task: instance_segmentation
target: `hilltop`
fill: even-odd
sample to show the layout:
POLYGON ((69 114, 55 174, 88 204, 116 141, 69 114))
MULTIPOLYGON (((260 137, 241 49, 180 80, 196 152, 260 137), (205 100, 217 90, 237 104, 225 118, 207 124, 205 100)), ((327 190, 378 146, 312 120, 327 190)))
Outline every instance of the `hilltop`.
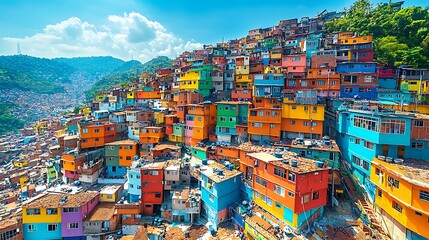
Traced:
POLYGON ((164 67, 171 66, 172 60, 167 57, 163 56, 159 56, 143 64, 137 61, 130 61, 125 63, 110 74, 96 81, 90 90, 86 94, 88 99, 93 98, 97 92, 108 89, 113 85, 118 84, 125 84, 130 82, 134 79, 139 75, 145 72, 154 73, 158 67, 164 67))

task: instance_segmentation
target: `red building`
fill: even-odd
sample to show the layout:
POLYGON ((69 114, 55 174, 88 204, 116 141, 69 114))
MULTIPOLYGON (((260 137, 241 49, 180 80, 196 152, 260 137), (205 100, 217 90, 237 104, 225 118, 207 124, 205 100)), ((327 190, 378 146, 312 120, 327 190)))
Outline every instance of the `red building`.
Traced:
POLYGON ((142 166, 141 171, 141 191, 142 213, 145 215, 152 215, 159 212, 161 205, 163 202, 163 197, 164 187, 163 183, 164 177, 164 172, 165 162, 155 162, 142 166))

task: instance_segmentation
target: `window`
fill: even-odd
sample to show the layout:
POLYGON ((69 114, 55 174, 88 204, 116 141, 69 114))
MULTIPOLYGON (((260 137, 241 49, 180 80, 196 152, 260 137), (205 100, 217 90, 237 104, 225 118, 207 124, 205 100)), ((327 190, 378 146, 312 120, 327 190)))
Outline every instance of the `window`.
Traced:
POLYGON ((79 208, 65 208, 64 207, 63 212, 67 213, 68 212, 72 213, 73 212, 78 212, 79 210, 79 208))
POLYGON ((126 156, 126 160, 131 160, 131 156, 126 156))
POLYGON ((88 129, 87 128, 83 128, 82 132, 84 133, 88 133, 88 129))
POLYGON ((78 228, 78 223, 68 223, 67 228, 70 229, 78 229, 79 227, 78 228))
POLYGON ((270 124, 270 128, 275 128, 275 124, 270 124))
POLYGON ((390 176, 388 176, 388 185, 390 186, 394 186, 394 187, 399 189, 399 181, 396 179, 390 176))
POLYGON ((288 192, 288 196, 294 198, 295 196, 296 195, 292 192, 288 192))
POLYGON ((325 86, 325 80, 318 80, 317 85, 320 86, 325 86))
POLYGON ((362 139, 356 137, 354 142, 356 143, 354 144, 360 144, 360 140, 362 139))
POLYGON ((388 119, 386 120, 382 120, 381 125, 382 123, 381 131, 382 133, 391 134, 405 134, 405 121, 403 120, 394 120, 388 119))
POLYGON ((37 228, 35 224, 29 224, 28 227, 28 232, 33 232, 37 231, 37 228))
POLYGON ((267 182, 264 180, 258 177, 256 177, 255 182, 260 185, 264 187, 267 187, 267 182))
POLYGON ((27 216, 28 215, 40 215, 40 209, 26 209, 27 216))
POLYGON ((275 167, 274 170, 274 174, 283 178, 286 178, 286 173, 284 169, 275 167))
POLYGON ((155 193, 155 198, 161 198, 161 194, 159 193, 155 193))
POLYGON ((283 187, 276 185, 274 185, 274 192, 279 195, 283 197, 285 196, 285 189, 283 187))
POLYGON ((424 124, 423 120, 414 120, 413 122, 413 126, 420 127, 424 126, 424 124))
POLYGON ((282 208, 282 206, 279 202, 275 202, 275 206, 280 209, 282 208))
POLYGON ((214 202, 214 196, 211 194, 209 194, 209 200, 212 202, 214 202))
POLYGON ((305 204, 309 202, 310 200, 310 194, 305 194, 307 195, 302 196, 302 203, 305 204))
POLYGON ((420 193, 419 195, 421 200, 428 202, 429 202, 429 192, 421 190, 420 189, 420 193))
POLYGON ((267 204, 267 205, 272 206, 272 199, 266 196, 267 195, 262 195, 262 201, 267 204))
POLYGON ((419 142, 412 142, 412 148, 423 148, 423 143, 419 142))
POLYGON ((56 224, 48 224, 48 231, 57 231, 58 229, 58 225, 56 224))
POLYGON ((225 122, 226 121, 226 117, 220 117, 220 121, 225 122))
POLYGON ((133 148, 133 146, 124 146, 124 149, 128 150, 132 150, 133 148))
POLYGON ((295 124, 295 120, 291 120, 290 123, 290 124, 294 125, 295 124))
POLYGON ((308 126, 309 125, 307 121, 304 121, 303 124, 304 126, 308 126))
POLYGON ((94 132, 96 133, 100 132, 100 129, 95 129, 94 132))
MULTIPOLYGON (((378 119, 369 117, 358 116, 354 116, 353 123, 354 126, 357 127, 366 129, 372 131, 378 132, 380 131, 378 119)), ((404 123, 405 125, 405 120, 404 123)))
POLYGON ((46 214, 49 215, 57 215, 58 213, 58 209, 56 208, 47 208, 46 210, 46 214))
POLYGON ((381 199, 382 195, 382 190, 381 189, 377 189, 377 193, 378 197, 380 197, 381 199))
POLYGON ((262 127, 262 123, 252 123, 252 126, 255 127, 262 127))
POLYGON ((365 147, 369 149, 374 149, 374 144, 371 142, 364 140, 364 147, 365 147))
POLYGON ((107 199, 112 199, 113 198, 112 194, 107 194, 107 199))
POLYGON ((158 175, 158 170, 151 170, 150 173, 150 175, 158 175))
POLYGON ((261 197, 259 192, 254 191, 254 197, 256 198, 260 198, 261 197))
POLYGON ((288 180, 292 182, 295 182, 296 180, 296 174, 291 172, 289 172, 288 176, 288 180))
POLYGON ((319 192, 313 192, 312 197, 313 200, 315 200, 319 199, 319 192))
POLYGON ((393 203, 392 207, 397 211, 400 213, 402 213, 402 208, 397 202, 393 202, 393 203))
POLYGON ((417 211, 415 211, 415 214, 419 216, 423 216, 421 215, 423 214, 417 211))
POLYGON ((297 106, 296 105, 292 105, 292 109, 295 110, 296 110, 297 106))

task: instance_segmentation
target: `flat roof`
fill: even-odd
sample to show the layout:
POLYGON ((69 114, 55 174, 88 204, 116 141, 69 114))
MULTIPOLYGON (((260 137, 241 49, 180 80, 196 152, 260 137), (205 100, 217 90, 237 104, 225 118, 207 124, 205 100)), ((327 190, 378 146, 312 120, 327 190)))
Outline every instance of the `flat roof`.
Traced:
POLYGON ((166 144, 160 143, 162 144, 158 144, 153 148, 151 149, 154 150, 161 151, 166 149, 179 150, 182 148, 174 144, 166 144))
POLYGON ((322 170, 326 170, 330 169, 326 167, 322 168, 316 166, 316 161, 301 157, 300 157, 295 153, 287 151, 282 151, 282 158, 277 158, 272 154, 265 152, 249 153, 248 156, 252 157, 261 161, 270 163, 276 166, 281 167, 287 170, 299 174, 308 173, 322 170), (297 161, 297 167, 292 167, 291 163, 292 159, 297 161), (284 160, 288 160, 285 163, 284 160))
POLYGON ((121 187, 124 187, 121 185, 106 185, 108 186, 104 186, 100 191, 100 194, 113 194, 120 190, 121 187))
POLYGON ((275 144, 275 146, 286 146, 292 148, 311 149, 326 151, 340 152, 339 148, 337 144, 334 140, 330 140, 330 145, 323 144, 323 140, 307 139, 303 139, 304 142, 309 141, 310 141, 311 145, 301 144, 300 145, 296 139, 286 143, 275 144))
POLYGON ((215 104, 232 104, 230 105, 245 104, 250 105, 253 103, 246 101, 218 101, 220 102, 215 102, 215 104))
POLYGON ((142 165, 144 164, 142 164, 141 168, 144 169, 164 169, 166 164, 166 162, 152 162, 150 163, 142 165))
POLYGON ((429 161, 424 160, 406 159, 401 163, 396 163, 393 161, 392 163, 386 162, 376 157, 372 163, 378 166, 382 166, 386 170, 394 174, 398 177, 404 179, 412 184, 420 186, 425 188, 429 188, 429 161))
POLYGON ((13 217, 9 218, 0 220, 1 224, 0 225, 0 230, 2 230, 15 225, 17 229, 19 227, 20 223, 20 222, 17 217, 13 217))
POLYGON ((217 183, 222 182, 231 178, 238 176, 242 174, 242 172, 234 169, 232 170, 228 170, 223 164, 216 162, 212 160, 208 160, 208 165, 202 165, 202 161, 197 158, 193 156, 191 162, 200 164, 200 168, 199 169, 201 173, 202 174, 206 176, 210 179, 217 183), (218 174, 219 169, 220 170, 222 171, 222 175, 218 174))
POLYGON ((115 212, 115 203, 100 203, 92 210, 91 214, 83 221, 106 221, 111 220, 115 212))
POLYGON ((136 145, 137 143, 137 141, 132 140, 128 139, 126 140, 116 141, 114 142, 104 144, 106 145, 136 145))

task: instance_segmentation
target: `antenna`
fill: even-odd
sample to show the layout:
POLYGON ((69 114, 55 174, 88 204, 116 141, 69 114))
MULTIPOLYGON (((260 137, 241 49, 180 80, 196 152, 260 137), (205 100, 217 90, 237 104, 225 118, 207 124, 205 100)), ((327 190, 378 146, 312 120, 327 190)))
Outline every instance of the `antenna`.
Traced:
POLYGON ((17 55, 22 55, 20 45, 21 44, 17 43, 17 55))

